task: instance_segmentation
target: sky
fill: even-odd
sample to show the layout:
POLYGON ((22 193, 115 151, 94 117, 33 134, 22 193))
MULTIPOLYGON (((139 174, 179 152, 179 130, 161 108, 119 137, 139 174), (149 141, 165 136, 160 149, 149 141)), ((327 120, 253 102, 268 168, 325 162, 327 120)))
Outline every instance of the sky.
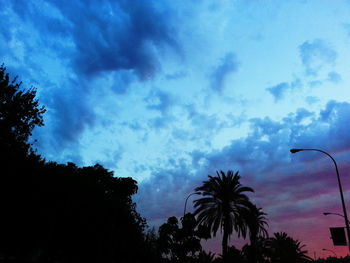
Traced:
MULTIPOLYGON (((322 248, 334 250, 338 255, 346 255, 346 247, 333 247, 328 227, 345 225, 341 217, 321 214, 325 212, 342 213, 335 171, 332 161, 320 152, 301 152, 291 156, 289 148, 318 148, 331 153, 338 163, 347 205, 350 201, 350 13, 350 1, 343 0, 256 1, 134 0, 75 1, 63 0, 22 0, 0 1, 0 62, 5 65, 12 76, 18 75, 25 87, 36 87, 39 102, 46 107, 45 126, 34 129, 35 148, 47 160, 62 163, 73 162, 81 166, 100 164, 113 171, 115 176, 132 177, 138 181, 139 191, 134 198, 139 212, 146 218, 150 227, 164 223, 169 216, 182 216, 185 198, 210 175, 214 175, 217 170, 239 170, 242 184, 255 188, 255 193, 248 196, 268 214, 270 233, 284 231, 304 244, 312 256, 323 257, 330 256, 322 248)), ((220 253, 220 236, 203 244, 208 250, 220 253)), ((238 247, 247 242, 232 235, 230 244, 238 247)), ((196 197, 190 197, 187 209, 193 212, 191 201, 196 197)))

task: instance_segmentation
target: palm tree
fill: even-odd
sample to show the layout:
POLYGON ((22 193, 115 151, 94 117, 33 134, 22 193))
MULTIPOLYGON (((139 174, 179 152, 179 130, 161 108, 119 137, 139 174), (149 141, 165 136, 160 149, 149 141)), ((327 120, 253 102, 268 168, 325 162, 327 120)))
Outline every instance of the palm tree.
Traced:
POLYGON ((267 214, 262 211, 262 208, 258 208, 255 204, 250 204, 248 208, 245 212, 245 221, 247 225, 249 231, 250 247, 250 251, 249 255, 250 259, 250 262, 258 262, 263 261, 261 257, 262 257, 261 249, 259 249, 258 240, 259 239, 268 237, 268 233, 266 228, 268 225, 266 217, 267 214))
POLYGON ((239 236, 246 237, 247 229, 242 213, 251 205, 249 199, 245 194, 245 192, 254 192, 252 188, 242 186, 240 182, 240 177, 236 171, 235 175, 230 169, 226 175, 223 171, 217 172, 217 177, 208 176, 209 180, 203 182, 202 186, 196 188, 195 190, 204 197, 194 201, 194 206, 196 209, 194 213, 197 217, 198 224, 202 224, 208 226, 215 237, 219 227, 222 233, 223 231, 222 248, 222 254, 224 262, 227 260, 228 242, 229 238, 233 232, 234 229, 239 236))
POLYGON ((288 263, 299 263, 310 262, 313 260, 307 255, 307 251, 303 250, 306 245, 301 245, 300 241, 294 239, 290 237, 284 232, 279 233, 274 233, 274 237, 268 239, 268 242, 267 246, 269 250, 269 256, 272 263, 281 263, 279 262, 288 263))

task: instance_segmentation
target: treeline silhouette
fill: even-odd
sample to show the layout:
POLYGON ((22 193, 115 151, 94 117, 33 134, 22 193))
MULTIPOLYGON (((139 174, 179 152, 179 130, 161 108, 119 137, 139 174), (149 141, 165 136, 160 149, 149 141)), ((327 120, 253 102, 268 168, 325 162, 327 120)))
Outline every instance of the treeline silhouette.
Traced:
POLYGON ((207 181, 195 189, 199 197, 194 203, 195 213, 188 213, 181 218, 171 217, 156 230, 147 230, 146 220, 138 213, 131 197, 138 191, 137 182, 131 178, 119 178, 99 164, 86 167, 78 167, 73 163, 61 164, 47 161, 36 153, 29 141, 34 127, 44 125, 43 120, 44 108, 39 105, 34 87, 26 90, 16 78, 11 79, 4 66, 0 66, 0 73, 0 218, 0 262, 53 262, 57 263, 80 262, 123 262, 127 263, 150 262, 164 262, 173 263, 184 262, 203 263, 207 262, 286 263, 307 262, 311 261, 300 242, 281 232, 269 237, 267 230, 267 215, 250 200, 245 193, 254 192, 252 188, 241 185, 238 173, 219 171, 216 176, 209 176, 207 181), (218 255, 202 250, 201 241, 215 236, 218 232, 222 232, 222 254, 218 255), (249 237, 249 243, 240 250, 229 244, 230 236, 234 233, 243 238, 249 237))
POLYGON ((280 262, 289 263, 310 262, 313 260, 306 255, 307 252, 298 240, 293 239, 283 232, 276 233, 271 237, 258 237, 254 243, 246 244, 241 249, 231 246, 227 246, 227 252, 216 257, 214 253, 203 251, 200 241, 202 239, 207 239, 211 237, 210 232, 206 227, 199 225, 193 214, 187 213, 181 220, 182 226, 180 226, 176 217, 170 217, 159 229, 158 235, 152 230, 148 235, 148 240, 152 242, 155 250, 161 253, 164 262, 187 262, 210 263, 235 262, 242 263, 251 263, 255 262, 264 263, 276 263, 280 262))
POLYGON ((0 181, 0 261, 5 262, 156 262, 153 258, 152 249, 148 248, 144 233, 146 222, 136 210, 136 206, 130 197, 137 192, 137 182, 131 178, 114 178, 113 173, 99 165, 79 168, 74 163, 60 164, 46 161, 34 151, 28 140, 35 126, 42 126, 45 109, 39 105, 35 89, 23 89, 22 84, 15 79, 11 79, 4 66, 0 66, 0 181))
POLYGON ((238 173, 219 171, 215 177, 209 176, 208 180, 203 182, 202 186, 196 188, 195 193, 202 197, 194 201, 194 205, 195 209, 194 214, 188 213, 181 219, 182 227, 179 227, 179 223, 176 217, 170 217, 166 223, 160 226, 159 231, 159 236, 153 239, 159 242, 159 248, 162 256, 170 262, 207 262, 274 263, 299 263, 312 261, 304 247, 299 241, 290 237, 284 232, 276 233, 271 237, 268 236, 266 214, 252 202, 246 194, 246 192, 253 192, 252 188, 241 185, 238 173), (222 234, 222 254, 215 258, 214 254, 203 251, 200 243, 200 239, 207 239, 215 236, 219 229, 222 234), (249 242, 240 250, 233 246, 229 246, 228 242, 233 232, 244 239, 249 236, 249 242))

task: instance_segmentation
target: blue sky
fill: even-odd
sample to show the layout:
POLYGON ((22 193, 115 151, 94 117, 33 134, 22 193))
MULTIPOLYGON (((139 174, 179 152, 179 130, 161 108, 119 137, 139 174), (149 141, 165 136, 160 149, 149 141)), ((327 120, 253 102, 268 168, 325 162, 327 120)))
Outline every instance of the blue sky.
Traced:
MULTIPOLYGON (((257 191, 252 197, 269 215, 271 231, 288 231, 305 242, 312 251, 320 251, 323 246, 331 246, 326 228, 333 222, 319 214, 326 209, 341 211, 333 168, 323 156, 311 153, 301 153, 292 157, 288 150, 293 147, 320 148, 331 152, 339 162, 343 176, 349 176, 350 121, 350 2, 337 0, 307 1, 90 1, 14 1, 0 1, 0 59, 13 75, 18 75, 26 87, 35 86, 41 103, 47 108, 44 127, 36 129, 33 137, 39 141, 35 145, 39 153, 48 160, 65 163, 71 161, 81 165, 91 165, 97 162, 114 171, 116 176, 131 176, 139 181, 139 192, 135 199, 142 215, 146 217, 151 226, 160 224, 169 216, 180 216, 186 196, 209 175, 220 169, 240 170, 243 184, 251 186, 257 191), (319 226, 319 240, 309 236, 315 231, 314 226, 319 226)), ((350 180, 345 181, 344 189, 349 189, 350 180)), ((215 240, 209 245, 215 248, 215 240)))

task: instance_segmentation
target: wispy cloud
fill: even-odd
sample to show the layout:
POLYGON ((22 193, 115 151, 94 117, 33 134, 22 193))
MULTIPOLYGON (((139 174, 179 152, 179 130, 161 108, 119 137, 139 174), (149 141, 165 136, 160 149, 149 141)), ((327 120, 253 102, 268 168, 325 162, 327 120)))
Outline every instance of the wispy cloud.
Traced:
POLYGON ((340 82, 342 78, 341 79, 341 75, 336 72, 332 71, 333 72, 329 72, 328 75, 327 80, 335 84, 336 84, 340 82))
POLYGON ((285 97, 287 93, 301 87, 301 81, 298 79, 297 79, 290 83, 288 82, 283 82, 269 88, 267 88, 267 90, 274 98, 275 102, 279 102, 280 101, 285 97))
POLYGON ((225 56, 221 61, 221 62, 215 69, 211 75, 211 89, 218 92, 222 92, 223 89, 225 84, 225 81, 229 74, 230 74, 237 71, 239 67, 239 63, 235 54, 231 53, 229 53, 225 55, 225 56))
POLYGON ((305 68, 306 75, 317 75, 319 71, 325 64, 332 65, 335 63, 338 55, 336 51, 332 48, 330 44, 325 41, 321 39, 316 39, 312 41, 307 41, 300 45, 299 48, 300 56, 303 64, 305 68))

